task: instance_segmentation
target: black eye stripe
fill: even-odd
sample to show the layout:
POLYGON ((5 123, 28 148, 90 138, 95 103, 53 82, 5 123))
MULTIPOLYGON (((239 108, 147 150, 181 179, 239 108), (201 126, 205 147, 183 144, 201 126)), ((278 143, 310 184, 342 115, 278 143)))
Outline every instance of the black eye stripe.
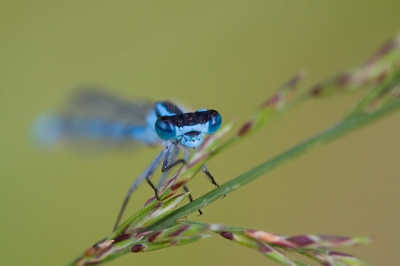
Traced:
POLYGON ((198 111, 190 113, 183 113, 170 116, 163 116, 158 119, 160 119, 164 122, 168 123, 172 123, 174 125, 178 127, 186 126, 190 126, 200 124, 204 124, 216 118, 219 114, 217 111, 213 110, 206 110, 204 111, 198 111))

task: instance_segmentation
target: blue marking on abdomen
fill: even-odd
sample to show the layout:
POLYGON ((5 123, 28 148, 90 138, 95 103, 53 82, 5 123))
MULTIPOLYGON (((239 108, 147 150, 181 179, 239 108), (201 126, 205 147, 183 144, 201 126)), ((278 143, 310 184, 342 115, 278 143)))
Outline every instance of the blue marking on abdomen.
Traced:
POLYGON ((84 139, 105 140, 116 141, 132 139, 150 145, 158 144, 162 141, 153 130, 147 126, 139 126, 126 124, 97 118, 75 117, 56 115, 42 115, 35 121, 33 128, 33 137, 38 144, 44 146, 53 146, 63 139, 84 139))

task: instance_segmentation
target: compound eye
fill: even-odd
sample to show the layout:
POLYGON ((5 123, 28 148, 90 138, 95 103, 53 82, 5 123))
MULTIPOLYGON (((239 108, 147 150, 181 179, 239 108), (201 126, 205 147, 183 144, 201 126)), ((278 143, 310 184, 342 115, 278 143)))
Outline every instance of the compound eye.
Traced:
POLYGON ((209 110, 210 114, 209 112, 208 129, 208 134, 212 134, 216 132, 220 127, 222 123, 222 118, 220 114, 217 111, 213 110, 209 110))
POLYGON ((176 137, 176 126, 173 124, 171 119, 167 116, 162 116, 158 118, 155 123, 155 129, 157 134, 161 139, 166 140, 170 140, 176 137))

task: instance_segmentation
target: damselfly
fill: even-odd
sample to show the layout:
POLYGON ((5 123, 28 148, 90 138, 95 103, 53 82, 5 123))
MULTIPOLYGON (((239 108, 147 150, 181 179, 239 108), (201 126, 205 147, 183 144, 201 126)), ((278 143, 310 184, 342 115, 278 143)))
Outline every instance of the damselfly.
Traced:
MULTIPOLYGON (((123 146, 132 141, 138 141, 148 145, 163 145, 163 149, 130 187, 125 197, 113 230, 117 227, 131 195, 144 179, 151 186, 158 200, 158 190, 164 182, 169 170, 178 164, 185 163, 191 150, 200 146, 205 135, 212 134, 220 128, 222 121, 221 115, 217 111, 209 109, 201 109, 194 112, 186 112, 176 105, 169 101, 163 101, 152 103, 145 101, 128 101, 108 94, 102 91, 93 89, 86 89, 78 92, 72 99, 66 110, 57 114, 43 115, 36 122, 34 126, 35 137, 43 144, 53 144, 63 140, 71 140, 83 145, 89 141, 104 145, 116 145, 123 146), (156 187, 150 179, 161 162, 163 174, 156 187), (181 150, 185 153, 182 159, 177 159, 181 150)), ((203 165, 202 170, 215 186, 219 186, 207 169, 206 165, 203 165)), ((188 191, 188 187, 184 186, 184 190, 188 191)), ((193 200, 190 194, 188 199, 193 200)))

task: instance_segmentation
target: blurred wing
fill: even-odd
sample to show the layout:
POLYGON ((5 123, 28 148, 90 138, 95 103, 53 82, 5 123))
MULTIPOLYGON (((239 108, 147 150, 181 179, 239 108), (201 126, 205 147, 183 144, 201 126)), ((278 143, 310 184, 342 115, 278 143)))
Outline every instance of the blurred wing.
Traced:
POLYGON ((148 132, 149 140, 139 139, 148 144, 155 144, 159 141, 147 126, 146 118, 151 111, 154 104, 148 101, 129 101, 109 94, 99 89, 83 89, 74 94, 64 110, 58 113, 42 114, 35 122, 33 128, 33 136, 36 142, 43 146, 53 146, 58 143, 63 141, 67 141, 84 149, 99 149, 132 146, 133 142, 137 141, 136 137, 139 133, 148 132))
POLYGON ((133 100, 129 101, 98 89, 86 88, 78 91, 72 96, 66 111, 69 114, 87 117, 100 118, 111 121, 116 121, 127 124, 131 124, 141 126, 146 126, 146 116, 150 113, 155 103, 144 100, 133 100))

